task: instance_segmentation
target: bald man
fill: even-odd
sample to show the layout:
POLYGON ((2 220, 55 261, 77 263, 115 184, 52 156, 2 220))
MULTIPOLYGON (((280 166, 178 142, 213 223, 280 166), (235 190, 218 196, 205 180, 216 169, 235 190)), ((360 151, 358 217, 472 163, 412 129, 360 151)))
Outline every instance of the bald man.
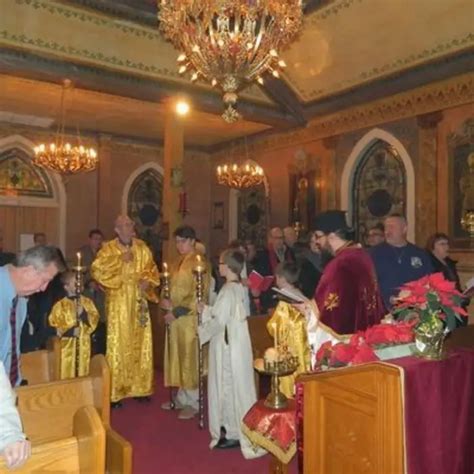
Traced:
POLYGON ((115 231, 118 237, 105 243, 99 251, 91 267, 91 277, 105 289, 107 332, 107 343, 106 356, 111 372, 111 399, 113 408, 121 406, 121 400, 128 397, 134 397, 140 400, 148 400, 153 391, 153 354, 151 326, 148 301, 158 302, 153 289, 159 285, 159 274, 150 250, 142 240, 135 238, 134 222, 127 216, 119 216, 115 222, 115 231))

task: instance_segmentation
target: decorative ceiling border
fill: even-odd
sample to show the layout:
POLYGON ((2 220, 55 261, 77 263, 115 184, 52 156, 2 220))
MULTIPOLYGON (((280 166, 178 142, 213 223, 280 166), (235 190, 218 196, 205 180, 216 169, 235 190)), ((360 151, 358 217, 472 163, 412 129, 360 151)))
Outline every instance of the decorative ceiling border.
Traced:
MULTIPOLYGON (((131 59, 124 59, 118 55, 105 54, 99 51, 92 51, 86 48, 72 46, 45 39, 24 34, 16 34, 7 30, 1 30, 0 38, 12 46, 21 46, 51 54, 73 58, 82 62, 91 62, 108 67, 137 72, 141 74, 147 75, 186 86, 190 86, 190 81, 178 73, 178 68, 158 67, 150 63, 138 62, 131 59)), ((146 26, 134 25, 116 18, 110 18, 104 15, 91 13, 69 5, 59 4, 55 1, 37 0, 14 0, 15 4, 27 6, 36 10, 43 10, 52 15, 58 15, 68 20, 72 19, 84 23, 91 23, 96 26, 111 29, 116 29, 125 34, 132 34, 136 37, 150 41, 166 43, 163 37, 158 30, 158 21, 155 29, 146 26)), ((255 87, 245 88, 240 95, 250 101, 272 107, 276 106, 273 100, 269 98, 268 94, 255 87)), ((214 89, 202 82, 193 86, 197 90, 213 91, 214 89)))
POLYGON ((361 3, 365 0, 342 0, 338 1, 334 0, 326 6, 314 13, 309 15, 307 19, 308 23, 315 23, 318 21, 324 20, 329 17, 338 15, 342 11, 349 8, 356 3, 361 3))
POLYGON ((113 66, 139 71, 143 73, 154 74, 162 78, 162 76, 170 77, 181 82, 177 71, 172 71, 167 68, 161 68, 151 65, 147 65, 141 62, 137 63, 127 59, 123 60, 116 56, 109 56, 99 52, 94 52, 84 48, 77 48, 60 44, 54 41, 50 41, 39 38, 28 37, 23 34, 19 35, 13 34, 6 30, 0 31, 0 40, 3 39, 11 45, 19 45, 26 46, 30 49, 59 54, 67 55, 83 61, 92 61, 98 64, 113 66))
MULTIPOLYGON (((306 128, 284 133, 277 133, 257 135, 252 139, 248 140, 249 151, 254 154, 295 145, 299 145, 328 137, 334 136, 360 129, 449 108, 474 102, 474 73, 469 73, 392 96, 360 106, 355 107, 312 120, 306 128)), ((225 148, 214 153, 213 158, 224 158, 229 149, 225 148)), ((238 152, 244 152, 245 144, 239 139, 238 152)))
POLYGON ((451 53, 456 53, 474 46, 474 33, 468 33, 464 37, 454 38, 446 42, 436 45, 429 49, 425 49, 419 53, 411 54, 404 58, 397 59, 393 61, 360 73, 354 78, 345 80, 334 84, 331 88, 306 90, 297 86, 288 73, 282 74, 285 81, 305 104, 309 103, 330 95, 342 93, 354 86, 358 87, 376 79, 382 79, 394 73, 402 73, 411 68, 431 60, 441 59, 448 56, 451 53), (441 52, 445 54, 437 54, 441 52))
POLYGON ((49 14, 61 16, 68 19, 73 19, 81 22, 92 23, 98 26, 105 27, 113 29, 117 29, 126 34, 132 34, 138 37, 145 38, 153 41, 158 39, 162 40, 161 34, 150 27, 129 25, 130 23, 123 22, 115 18, 109 18, 105 16, 88 12, 71 6, 66 6, 52 1, 32 0, 15 0, 16 4, 28 6, 36 10, 46 10, 49 14))

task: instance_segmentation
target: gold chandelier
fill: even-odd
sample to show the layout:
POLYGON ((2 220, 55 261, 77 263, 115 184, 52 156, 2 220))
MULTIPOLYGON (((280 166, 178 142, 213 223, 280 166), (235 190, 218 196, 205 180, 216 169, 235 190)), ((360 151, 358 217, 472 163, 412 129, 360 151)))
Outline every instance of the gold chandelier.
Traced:
POLYGON ((264 180, 264 173, 261 167, 251 160, 246 160, 244 163, 240 165, 236 163, 220 165, 217 168, 217 180, 219 184, 239 189, 255 186, 262 184, 264 180))
POLYGON ((239 91, 248 83, 255 80, 263 84, 262 76, 266 71, 279 78, 279 70, 287 65, 279 57, 278 52, 288 46, 301 28, 303 15, 301 0, 158 0, 160 27, 165 36, 182 52, 178 57, 179 73, 192 72, 191 80, 196 81, 200 76, 208 81, 214 86, 218 86, 223 92, 223 101, 227 107, 222 116, 229 123, 234 122, 241 117, 235 108, 239 91))
POLYGON ((34 156, 32 161, 34 165, 48 169, 63 174, 75 174, 81 172, 88 172, 93 170, 97 167, 98 157, 94 148, 87 148, 82 145, 80 139, 79 131, 78 129, 77 145, 72 145, 66 141, 65 132, 65 113, 64 102, 66 90, 72 88, 72 84, 70 80, 64 80, 61 96, 60 115, 57 131, 54 141, 49 144, 40 144, 34 148, 34 156))

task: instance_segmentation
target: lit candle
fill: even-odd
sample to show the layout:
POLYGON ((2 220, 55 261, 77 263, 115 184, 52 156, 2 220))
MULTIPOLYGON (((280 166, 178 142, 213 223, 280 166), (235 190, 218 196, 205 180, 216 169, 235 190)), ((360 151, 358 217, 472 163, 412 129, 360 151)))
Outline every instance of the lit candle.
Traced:
POLYGON ((197 272, 201 272, 202 270, 201 261, 201 257, 198 253, 196 260, 197 260, 197 265, 196 270, 197 272))
POLYGON ((81 253, 79 252, 77 252, 77 267, 81 267, 81 253))
POLYGON ((163 274, 166 275, 168 274, 168 266, 166 262, 163 262, 163 274))
POLYGON ((276 323, 272 323, 272 327, 274 332, 274 346, 277 351, 278 351, 278 338, 277 325, 276 323))

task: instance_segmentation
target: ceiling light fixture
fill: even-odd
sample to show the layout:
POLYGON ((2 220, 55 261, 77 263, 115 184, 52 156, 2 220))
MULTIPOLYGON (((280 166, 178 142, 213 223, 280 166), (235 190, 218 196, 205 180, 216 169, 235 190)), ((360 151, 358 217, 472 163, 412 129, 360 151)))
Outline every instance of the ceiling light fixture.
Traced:
POLYGON ((178 57, 179 74, 190 72, 192 82, 201 77, 222 90, 226 108, 222 116, 229 124, 241 118, 235 107, 240 90, 253 81, 263 84, 262 75, 267 72, 278 78, 280 70, 287 66, 279 56, 279 52, 289 45, 301 28, 303 16, 301 0, 158 0, 160 28, 166 38, 172 42, 181 52, 178 57))

